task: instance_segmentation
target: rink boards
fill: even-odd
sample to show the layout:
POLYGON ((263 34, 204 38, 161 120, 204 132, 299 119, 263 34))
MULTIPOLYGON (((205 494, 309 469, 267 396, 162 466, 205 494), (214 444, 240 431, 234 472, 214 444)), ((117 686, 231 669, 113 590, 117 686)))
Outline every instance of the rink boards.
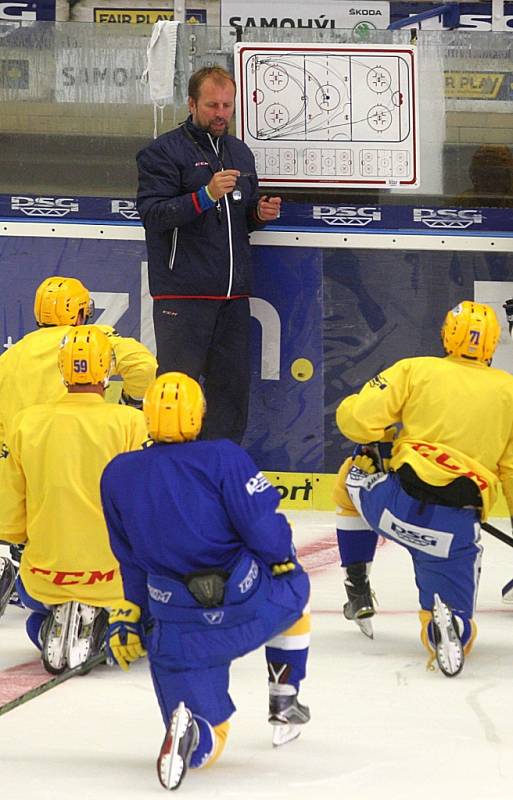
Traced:
MULTIPOLYGON (((429 354, 441 355, 439 328, 447 309, 463 299, 476 299, 493 305, 504 328, 494 365, 513 372, 513 345, 508 334, 501 303, 513 295, 513 240, 508 230, 491 232, 426 228, 426 232, 376 230, 372 232, 346 227, 324 231, 307 225, 287 230, 282 227, 252 234, 255 269, 254 291, 251 300, 252 324, 252 391, 249 422, 245 444, 260 467, 275 475, 289 508, 329 508, 330 480, 351 446, 339 435, 334 422, 337 403, 397 358, 429 354)), ((121 334, 140 338, 150 347, 154 346, 143 231, 139 223, 123 224, 4 219, 0 226, 0 311, 4 348, 33 328, 33 288, 48 274, 71 274, 83 280, 92 291, 98 311, 94 321, 115 325, 121 334)))

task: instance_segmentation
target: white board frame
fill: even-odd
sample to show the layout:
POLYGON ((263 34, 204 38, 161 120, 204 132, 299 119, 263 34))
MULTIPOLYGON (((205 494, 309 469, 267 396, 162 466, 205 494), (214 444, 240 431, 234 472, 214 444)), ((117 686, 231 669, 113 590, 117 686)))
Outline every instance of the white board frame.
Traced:
POLYGON ((349 43, 329 45, 316 44, 242 43, 234 45, 235 78, 237 85, 237 135, 254 151, 260 184, 266 186, 332 188, 412 188, 420 185, 417 67, 417 52, 414 45, 382 45, 349 43))

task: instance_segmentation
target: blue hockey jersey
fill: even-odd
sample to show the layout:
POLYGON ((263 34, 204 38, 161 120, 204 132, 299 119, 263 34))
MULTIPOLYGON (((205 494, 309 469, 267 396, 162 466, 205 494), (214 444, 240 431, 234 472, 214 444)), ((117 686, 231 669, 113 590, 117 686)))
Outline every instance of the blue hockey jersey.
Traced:
POLYGON ((285 516, 277 512, 280 496, 243 449, 229 440, 217 440, 167 444, 156 443, 144 450, 120 455, 107 466, 101 479, 101 496, 112 548, 120 564, 126 598, 143 607, 147 604, 147 575, 158 575, 175 579, 192 572, 214 568, 230 572, 245 554, 253 554, 263 563, 269 565, 289 559, 294 552, 290 527, 285 516))

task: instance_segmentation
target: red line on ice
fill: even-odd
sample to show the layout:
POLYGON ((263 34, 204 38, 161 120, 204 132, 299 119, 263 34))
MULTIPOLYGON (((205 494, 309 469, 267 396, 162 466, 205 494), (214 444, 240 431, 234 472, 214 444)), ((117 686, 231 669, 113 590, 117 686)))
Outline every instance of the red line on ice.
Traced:
MULTIPOLYGON (((323 570, 336 564, 340 564, 340 558, 337 541, 335 532, 331 535, 325 536, 298 548, 298 556, 300 561, 303 566, 309 573, 317 571, 323 570)), ((380 536, 378 539, 378 547, 382 547, 386 544, 387 540, 380 536)))
POLYGON ((53 677, 46 672, 40 660, 35 660, 18 665, 0 671, 0 705, 9 702, 25 692, 38 687, 53 677))

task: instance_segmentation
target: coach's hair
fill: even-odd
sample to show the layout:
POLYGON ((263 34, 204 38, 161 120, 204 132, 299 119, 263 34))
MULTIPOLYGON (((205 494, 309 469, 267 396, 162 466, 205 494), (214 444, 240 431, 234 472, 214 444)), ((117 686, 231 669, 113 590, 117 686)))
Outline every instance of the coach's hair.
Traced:
POLYGON ((191 75, 188 85, 188 97, 197 103, 199 97, 202 84, 206 79, 211 78, 215 83, 220 84, 228 82, 232 84, 236 90, 236 85, 234 79, 230 73, 220 66, 214 65, 215 66, 201 68, 191 75))

